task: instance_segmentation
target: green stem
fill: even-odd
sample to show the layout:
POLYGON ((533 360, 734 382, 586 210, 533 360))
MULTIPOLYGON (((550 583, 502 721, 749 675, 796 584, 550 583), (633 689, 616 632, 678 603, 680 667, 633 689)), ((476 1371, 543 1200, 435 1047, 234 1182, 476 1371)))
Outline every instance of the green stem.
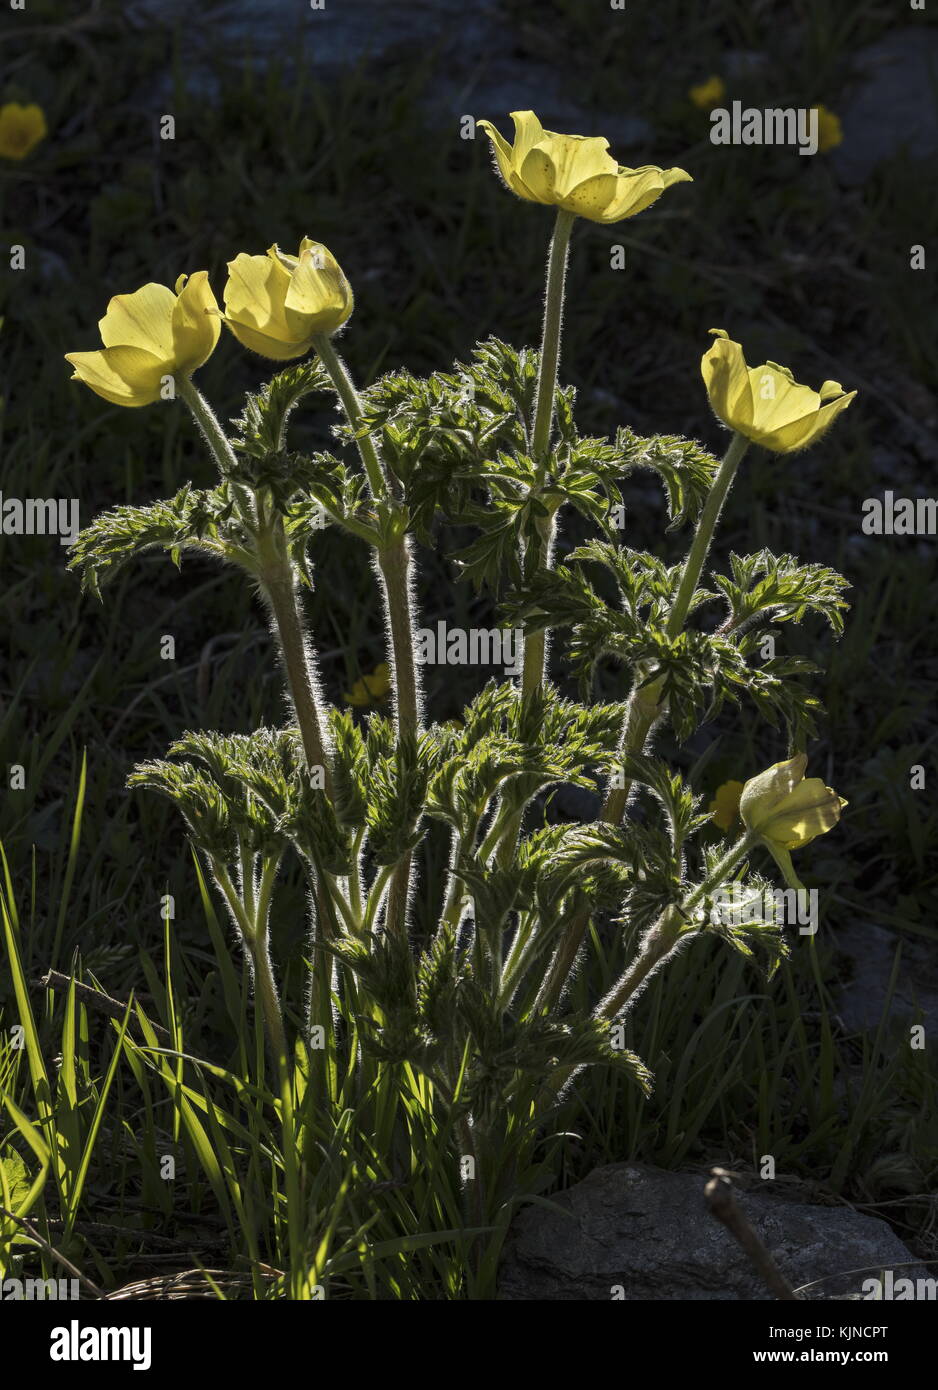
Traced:
POLYGON ((419 729, 419 696, 414 641, 417 623, 411 586, 412 562, 410 538, 405 536, 388 548, 377 551, 377 561, 381 577, 390 629, 397 730, 399 735, 416 735, 419 729))
POLYGON ((213 411, 189 377, 180 376, 175 379, 175 388, 180 398, 186 403, 193 415, 222 471, 226 472, 238 462, 230 443, 213 411))
POLYGON ((747 833, 724 855, 711 873, 681 905, 680 909, 673 905, 668 907, 648 933, 637 957, 594 1012, 594 1017, 615 1019, 664 958, 670 954, 680 937, 687 929, 686 923, 693 911, 706 896, 725 882, 727 876, 752 848, 752 837, 747 833))
MULTIPOLYGON (((547 471, 561 343, 565 278, 570 238, 575 215, 558 208, 548 258, 544 316, 531 445, 531 451, 541 482, 547 471)), ((522 666, 522 692, 529 695, 538 689, 543 679, 547 647, 547 629, 524 636, 522 666)), ((550 565, 556 517, 552 511, 550 516, 537 522, 538 568, 545 569, 550 565)))
MULTIPOLYGON (((744 436, 735 433, 715 476, 697 524, 692 542, 684 564, 676 596, 667 620, 666 633, 672 642, 684 627, 723 506, 749 442, 744 436)), ((641 753, 653 724, 665 710, 660 698, 660 682, 640 685, 641 673, 637 672, 635 685, 629 701, 620 752, 627 754, 641 753)), ((609 789, 601 818, 608 823, 618 824, 625 812, 632 783, 626 782, 622 786, 609 789)))
MULTIPOLYGON (((540 688, 544 677, 548 646, 548 632, 546 628, 535 632, 522 634, 522 673, 521 688, 523 696, 530 696, 540 688)), ((551 569, 556 528, 556 514, 552 510, 549 517, 539 519, 537 524, 538 540, 537 569, 542 570, 551 569)))
POLYGON ((683 569, 677 595, 668 618, 667 635, 673 641, 683 628, 713 537, 718 520, 738 467, 748 447, 749 440, 735 432, 711 486, 696 528, 694 538, 683 569))
POLYGON ((308 766, 323 768, 325 793, 332 798, 332 779, 319 711, 317 686, 300 616, 296 582, 289 564, 285 563, 267 571, 262 578, 262 586, 273 616, 289 687, 308 766))
MULTIPOLYGON (((412 593, 412 556, 409 538, 405 535, 377 551, 377 563, 382 582, 390 641, 395 697, 395 718, 398 737, 418 735, 420 722, 418 681, 414 645, 417 625, 412 593)), ((328 337, 323 334, 314 339, 314 346, 333 383, 352 431, 375 499, 388 499, 389 489, 374 441, 365 426, 360 398, 345 364, 328 337)), ((409 853, 396 865, 388 895, 386 921, 391 930, 404 933, 411 880, 412 857, 409 853)))
POLYGON ((330 338, 324 334, 313 339, 313 345, 328 373, 342 404, 347 421, 356 436, 356 443, 369 480, 372 493, 376 499, 387 495, 387 485, 374 442, 364 427, 360 399, 345 363, 335 349, 330 338))
POLYGON ((258 888, 256 916, 258 936, 266 941, 268 937, 268 930, 270 906, 277 875, 281 861, 281 855, 277 854, 267 857, 264 861, 258 888))
MULTIPOLYGON (((715 477, 698 521, 666 627, 667 635, 673 641, 683 628, 704 566, 721 512, 738 467, 748 447, 748 440, 735 432, 715 477)), ((620 746, 620 756, 639 754, 643 751, 652 728, 664 712, 658 680, 642 685, 643 673, 636 670, 632 692, 629 698, 620 746)), ((577 914, 557 952, 539 998, 539 1003, 549 1005, 556 1002, 572 968, 589 921, 589 913, 585 909, 577 914)), ((609 787, 600 818, 605 823, 615 825, 620 823, 625 813, 632 786, 632 781, 623 779, 622 784, 609 787)))
MULTIPOLYGON (((238 893, 224 864, 213 858, 212 867, 216 881, 220 887, 242 936, 253 966, 255 993, 262 1021, 280 1074, 287 1058, 285 1030, 280 1002, 273 975, 266 937, 266 926, 256 917, 252 918, 238 893)), ((269 890, 264 895, 269 902, 269 890)))
POLYGON ((250 493, 243 485, 234 481, 231 476, 233 470, 237 470, 237 458, 230 442, 209 404, 194 385, 191 378, 181 375, 175 379, 175 388, 178 395, 189 408, 211 451, 222 476, 227 477, 240 506, 243 521, 250 527, 254 517, 254 509, 250 493))
MULTIPOLYGON (((727 876, 752 847, 752 838, 747 834, 731 848, 701 885, 678 907, 674 904, 666 908, 644 939, 639 954, 594 1011, 593 1018, 616 1020, 655 970, 673 951, 683 933, 687 933, 687 920, 704 897, 725 882, 727 876)), ((549 1108, 554 1103, 577 1068, 567 1065, 553 1074, 545 1083, 540 1102, 541 1108, 549 1108)))
POLYGON ((287 1042, 280 1002, 274 978, 268 943, 266 938, 258 941, 253 954, 256 996, 260 1004, 265 1025, 275 1056, 279 1074, 286 1067, 288 1058, 287 1042))
POLYGON ((361 866, 361 855, 365 832, 363 828, 357 832, 352 849, 352 856, 351 867, 348 880, 349 905, 357 924, 357 930, 360 931, 363 908, 361 866))
POLYGON ((380 867, 377 872, 368 894, 363 921, 363 931, 367 933, 373 930, 375 918, 385 886, 393 872, 393 866, 386 865, 380 867))
POLYGON ((565 278, 569 243, 575 215, 563 209, 558 209, 549 253, 541 350, 532 439, 532 454, 539 467, 545 463, 550 440, 560 351, 565 278))

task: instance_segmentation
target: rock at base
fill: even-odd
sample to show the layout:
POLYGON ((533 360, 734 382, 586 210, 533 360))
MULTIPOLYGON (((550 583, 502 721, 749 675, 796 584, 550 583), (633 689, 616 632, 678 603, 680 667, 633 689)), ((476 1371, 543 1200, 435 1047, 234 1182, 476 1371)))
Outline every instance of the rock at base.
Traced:
MULTIPOLYGON (((636 1162, 599 1167, 580 1183, 553 1199, 562 1212, 539 1205, 526 1208, 514 1222, 501 1267, 498 1297, 502 1300, 766 1300, 772 1298, 727 1229, 711 1215, 704 1197, 705 1175, 696 1173, 669 1172, 636 1162)), ((915 1274, 898 1267, 915 1259, 886 1223, 844 1207, 809 1206, 764 1191, 738 1192, 737 1199, 746 1216, 793 1287, 849 1271, 875 1266, 915 1274)))

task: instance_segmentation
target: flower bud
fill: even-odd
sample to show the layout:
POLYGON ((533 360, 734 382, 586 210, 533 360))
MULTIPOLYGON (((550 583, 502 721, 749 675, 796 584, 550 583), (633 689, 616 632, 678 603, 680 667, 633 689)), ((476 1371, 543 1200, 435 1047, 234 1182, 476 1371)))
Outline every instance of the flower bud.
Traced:
POLYGON ((296 257, 282 253, 274 244, 263 257, 240 254, 228 265, 229 277, 225 291, 225 319, 232 333, 246 347, 269 359, 283 361, 307 355, 316 336, 333 334, 347 321, 355 307, 351 287, 334 257, 324 245, 304 237, 296 257))
POLYGON ((847 803, 820 779, 803 777, 808 762, 805 754, 798 754, 790 760, 778 763, 745 783, 740 799, 739 812, 746 828, 766 844, 791 886, 801 886, 794 874, 789 851, 804 847, 817 837, 831 830, 840 820, 841 810, 847 803))

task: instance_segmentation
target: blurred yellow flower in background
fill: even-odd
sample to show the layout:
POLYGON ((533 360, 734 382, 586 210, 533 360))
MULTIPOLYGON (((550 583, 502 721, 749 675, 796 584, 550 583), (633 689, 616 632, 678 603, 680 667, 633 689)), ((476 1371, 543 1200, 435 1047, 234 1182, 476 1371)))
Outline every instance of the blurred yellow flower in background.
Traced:
POLYGON ((344 694, 345 702, 354 706, 366 706, 376 703, 390 692, 390 673, 388 663, 384 662, 378 665, 372 673, 363 676, 355 682, 351 691, 344 694))
POLYGON ((691 87, 688 93, 691 102, 701 110, 709 111, 720 103, 726 95, 726 85, 723 79, 715 74, 702 83, 691 87))
POLYGON ((722 784, 717 790, 713 800, 710 804, 709 809, 713 822, 724 832, 728 831, 739 816, 740 800, 744 784, 737 780, 732 780, 722 784))
POLYGON ((24 105, 13 102, 0 106, 0 157, 13 160, 23 160, 46 137, 48 130, 45 116, 41 107, 35 103, 24 105))
POLYGON ((819 104, 811 109, 817 112, 818 120, 818 152, 823 153, 840 145, 843 141, 843 133, 842 124, 839 117, 823 105, 819 104))

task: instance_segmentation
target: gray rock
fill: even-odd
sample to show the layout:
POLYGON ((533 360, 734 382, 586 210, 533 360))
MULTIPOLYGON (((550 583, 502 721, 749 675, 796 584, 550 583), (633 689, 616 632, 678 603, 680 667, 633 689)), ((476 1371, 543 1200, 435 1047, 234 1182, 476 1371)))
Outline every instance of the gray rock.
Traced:
MULTIPOLYGON (((848 1029, 860 1031, 878 1028, 885 1010, 888 988, 899 938, 893 933, 873 924, 859 922, 838 927, 835 941, 836 949, 848 958, 851 971, 850 978, 840 988, 835 997, 837 1011, 848 1029)), ((906 1022, 920 1011, 928 1035, 938 1031, 938 952, 925 941, 902 936, 902 954, 896 986, 890 1006, 890 1019, 896 1025, 906 1022)))
POLYGON ((909 26, 892 32, 854 56, 859 80, 840 115, 843 127, 843 143, 831 152, 830 160, 839 178, 848 185, 861 184, 881 161, 895 157, 906 145, 914 158, 925 159, 938 151, 938 29, 909 26))
MULTIPOLYGON (((326 77, 362 63, 436 51, 433 79, 424 100, 427 122, 455 131, 462 115, 492 118, 506 134, 512 130, 506 114, 511 110, 534 109, 547 129, 607 136, 613 153, 652 143, 653 129, 645 119, 628 113, 587 111, 568 100, 565 72, 528 54, 518 55, 514 29, 501 15, 496 0, 413 0, 394 6, 387 0, 325 0, 324 9, 314 9, 307 3, 284 4, 282 0, 222 0, 193 16, 191 0, 134 0, 128 11, 133 22, 146 27, 185 25, 188 80, 209 97, 217 90, 212 58, 220 52, 247 54, 257 63, 302 53, 316 73, 326 77)), ((640 162, 650 162, 654 156, 648 149, 640 162)))
MULTIPOLYGON (((597 1168, 587 1179, 554 1199, 560 1211, 540 1205, 527 1207, 514 1222, 502 1263, 498 1295, 501 1300, 548 1301, 611 1300, 615 1286, 622 1286, 625 1300, 767 1300, 771 1297, 728 1231, 710 1214, 704 1198, 704 1174, 671 1172, 636 1163, 623 1163, 597 1168)), ((915 1275, 915 1270, 897 1268, 915 1259, 886 1223, 842 1207, 820 1207, 792 1201, 766 1185, 737 1195, 740 1206, 781 1269, 795 1287, 844 1272, 872 1267, 896 1269, 897 1275, 915 1275)))

